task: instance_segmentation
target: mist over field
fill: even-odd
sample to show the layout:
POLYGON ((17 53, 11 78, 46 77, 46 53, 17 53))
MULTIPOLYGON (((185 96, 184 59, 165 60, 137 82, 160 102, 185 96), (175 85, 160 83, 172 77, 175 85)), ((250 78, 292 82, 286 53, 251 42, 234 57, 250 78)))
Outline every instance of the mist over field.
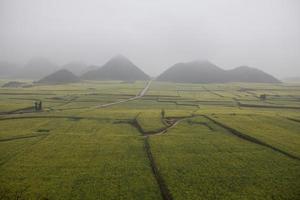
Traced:
POLYGON ((66 200, 118 200, 241 200, 245 199, 266 200, 300 200, 300 0, 0 0, 0 200, 66 200))
POLYGON ((245 65, 257 68, 273 75, 277 78, 300 76, 300 2, 296 0, 254 0, 250 1, 242 0, 208 0, 204 1, 190 0, 154 0, 150 1, 140 0, 79 0, 75 1, 65 0, 28 0, 24 1, 12 0, 0 0, 0 61, 10 62, 22 67, 33 58, 44 57, 57 65, 61 66, 72 62, 83 63, 88 66, 93 65, 101 66, 112 57, 118 54, 123 54, 135 63, 138 67, 151 76, 157 76, 174 64, 180 62, 188 62, 196 60, 208 60, 226 70, 245 65))

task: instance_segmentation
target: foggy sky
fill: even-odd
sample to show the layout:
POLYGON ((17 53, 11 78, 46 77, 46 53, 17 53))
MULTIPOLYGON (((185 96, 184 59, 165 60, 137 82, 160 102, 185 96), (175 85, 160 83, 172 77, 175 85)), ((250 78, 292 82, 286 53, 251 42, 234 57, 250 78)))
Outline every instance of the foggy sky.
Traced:
POLYGON ((100 65, 116 54, 122 54, 126 56, 147 73, 151 75, 157 75, 170 66, 178 62, 204 59, 209 60, 223 68, 228 69, 243 65, 247 65, 261 69, 280 78, 290 76, 300 76, 300 0, 294 0, 155 0, 0 0, 0 60, 10 61, 24 64, 33 57, 46 57, 59 64, 64 64, 70 61, 84 61, 88 64, 95 64, 100 65))

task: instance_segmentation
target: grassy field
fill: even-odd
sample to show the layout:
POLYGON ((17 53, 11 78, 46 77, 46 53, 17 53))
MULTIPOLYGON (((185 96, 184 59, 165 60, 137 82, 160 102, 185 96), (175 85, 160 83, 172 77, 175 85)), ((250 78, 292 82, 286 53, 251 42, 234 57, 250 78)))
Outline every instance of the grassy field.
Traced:
MULTIPOLYGON (((0 88, 0 199, 281 199, 300 199, 300 84, 246 84, 242 83, 220 84, 181 84, 153 82, 145 96, 129 101, 123 101, 134 97, 146 86, 146 82, 127 83, 115 81, 89 81, 75 84, 34 86, 26 88, 0 88), (31 108, 35 101, 43 101, 43 110, 38 112, 31 108), (123 102, 105 107, 99 106, 119 101, 123 102), (266 99, 259 98, 265 93, 266 99)), ((9 80, 0 80, 1 85, 9 80)))

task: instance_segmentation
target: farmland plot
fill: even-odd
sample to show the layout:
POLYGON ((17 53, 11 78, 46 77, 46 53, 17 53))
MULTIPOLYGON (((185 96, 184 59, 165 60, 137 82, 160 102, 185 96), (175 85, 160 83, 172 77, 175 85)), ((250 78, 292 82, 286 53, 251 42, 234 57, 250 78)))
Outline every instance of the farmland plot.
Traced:
POLYGON ((158 137, 151 137, 150 142, 154 157, 163 176, 175 200, 176 199, 275 199, 296 199, 299 195, 299 187, 300 165, 298 161, 292 159, 256 144, 241 139, 230 134, 229 132, 203 117, 197 117, 197 118, 186 120, 165 134, 158 137))
POLYGON ((115 125, 94 120, 89 120, 71 121, 62 119, 61 123, 56 125, 52 124, 45 125, 45 128, 53 128, 48 136, 34 144, 28 144, 24 147, 20 147, 11 140, 11 144, 6 144, 10 151, 17 151, 16 148, 24 148, 21 152, 16 153, 13 158, 8 160, 0 166, 1 170, 0 176, 2 189, 9 189, 8 194, 12 196, 18 192, 23 191, 23 195, 27 198, 74 199, 116 199, 120 198, 129 199, 160 199, 158 188, 156 185, 143 149, 143 144, 138 132, 130 126, 123 124, 115 125))
POLYGON ((294 109, 299 105, 300 87, 296 85, 274 84, 245 84, 241 83, 219 84, 193 84, 153 82, 147 93, 142 97, 129 101, 104 107, 100 105, 123 101, 136 96, 145 86, 147 82, 93 81, 85 81, 80 83, 61 85, 40 85, 27 88, 5 89, 0 87, 0 198, 13 199, 135 199, 300 199, 300 164, 299 158, 300 109, 294 109), (34 105, 34 101, 43 101, 43 110, 39 112, 17 113, 8 113, 12 110, 34 105), (265 101, 259 98, 262 94, 267 94, 265 101), (249 137, 240 137, 236 132, 244 134, 249 137))

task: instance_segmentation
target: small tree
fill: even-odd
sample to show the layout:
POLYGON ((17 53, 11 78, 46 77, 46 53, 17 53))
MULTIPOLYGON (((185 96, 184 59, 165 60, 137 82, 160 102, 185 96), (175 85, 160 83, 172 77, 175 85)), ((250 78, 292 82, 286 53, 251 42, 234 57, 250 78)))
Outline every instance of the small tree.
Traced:
POLYGON ((162 118, 165 118, 165 111, 166 110, 162 109, 161 114, 162 118))
POLYGON ((261 94, 260 96, 260 100, 265 101, 266 99, 266 94, 261 94))
POLYGON ((42 110, 42 101, 40 101, 39 104, 39 110, 42 110))
POLYGON ((35 101, 34 104, 34 110, 37 111, 38 109, 38 102, 35 101))

